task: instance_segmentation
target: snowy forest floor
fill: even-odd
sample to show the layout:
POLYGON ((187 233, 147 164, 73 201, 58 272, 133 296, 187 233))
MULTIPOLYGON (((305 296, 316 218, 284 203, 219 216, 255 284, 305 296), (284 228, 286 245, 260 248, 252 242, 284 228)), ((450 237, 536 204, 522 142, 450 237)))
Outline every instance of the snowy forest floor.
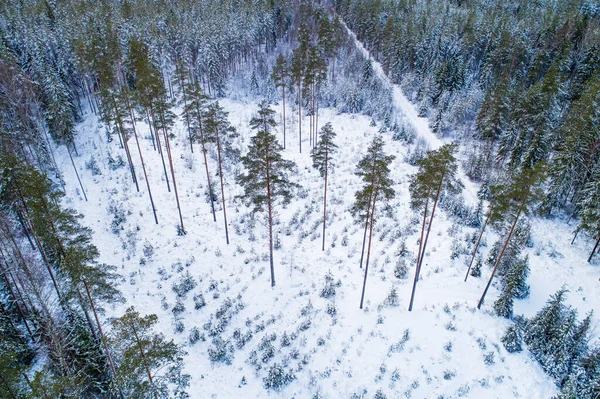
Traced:
MULTIPOLYGON (((267 226, 259 214, 253 227, 249 209, 232 199, 243 191, 233 180, 242 165, 231 165, 224 173, 230 244, 226 246, 221 203, 217 203, 217 219, 214 223, 207 198, 204 167, 199 146, 191 153, 183 120, 178 118, 171 146, 187 236, 177 236, 178 215, 173 192, 168 192, 159 155, 152 148, 147 125, 138 123, 146 163, 160 222, 155 226, 137 152, 132 150, 140 185, 137 193, 126 166, 111 170, 106 159, 125 156, 116 137, 110 144, 96 116, 88 114, 78 128, 77 148, 82 155, 75 160, 90 202, 83 201, 65 148, 58 149, 58 161, 66 180, 66 203, 84 215, 83 224, 92 227, 102 262, 117 265, 123 278, 120 287, 128 303, 106 311, 109 317, 121 315, 126 307, 133 305, 142 314, 157 313, 160 331, 187 347, 186 370, 192 377, 189 393, 192 399, 245 397, 323 398, 374 397, 379 389, 388 397, 443 398, 550 398, 558 390, 528 353, 508 354, 499 340, 510 322, 494 315, 491 307, 499 292, 493 286, 481 311, 475 308, 491 271, 486 264, 480 277, 463 282, 468 255, 450 260, 452 240, 470 235, 476 230, 458 225, 442 209, 436 214, 412 313, 408 309, 421 217, 410 209, 409 178, 417 169, 404 161, 409 149, 385 133, 386 152, 396 156, 391 168, 396 196, 391 203, 393 217, 380 216, 376 219, 364 310, 358 310, 364 270, 359 268, 363 230, 348 213, 361 182, 353 171, 378 129, 367 116, 336 113, 333 109, 320 109, 319 126, 332 122, 339 148, 328 191, 328 221, 325 252, 321 251, 323 181, 310 163, 308 134, 303 133, 303 154, 298 153, 297 109, 287 109, 287 147, 283 156, 298 163, 298 173, 291 178, 304 187, 288 207, 277 209, 275 232, 281 244, 275 252, 276 288, 269 285, 267 226), (265 389, 263 380, 276 362, 296 378, 279 391, 265 389), (176 318, 172 311, 178 300, 172 286, 180 283, 188 271, 197 284, 182 300, 185 310, 176 318), (217 338, 232 341, 231 364, 211 362, 208 353, 217 338), (403 240, 409 253, 403 256, 409 269, 406 280, 394 277, 394 269, 403 240), (320 295, 329 272, 336 284, 335 294, 326 299, 320 295), (385 301, 393 287, 399 295, 399 306, 391 306, 385 301), (201 293, 207 305, 195 310, 194 296, 201 293), (197 326, 201 339, 193 345, 189 343, 190 333, 197 326), (93 153, 100 173, 95 175, 87 167, 93 153), (177 322, 183 323, 183 332, 176 332, 177 322), (125 218, 115 223, 121 210, 125 218)), ((577 308, 581 315, 600 307, 600 270, 586 261, 592 242, 582 234, 570 245, 575 224, 559 220, 531 219, 533 247, 524 250, 529 255, 531 296, 515 302, 515 314, 534 315, 552 294, 563 285, 569 289, 567 303, 577 308)), ((236 143, 244 154, 253 132, 247 127, 259 101, 244 101, 220 100, 240 136, 236 143)), ((432 149, 442 144, 397 86, 393 87, 395 105, 432 149)), ((461 171, 466 205, 475 206, 478 186, 470 182, 461 171)), ((490 231, 485 235, 484 260, 497 235, 490 231)), ((217 183, 215 155, 211 148, 209 163, 217 183)), ((308 132, 309 118, 304 117, 302 130, 308 132)), ((279 120, 282 105, 273 104, 279 120)), ((277 134, 282 141, 281 124, 277 134)))

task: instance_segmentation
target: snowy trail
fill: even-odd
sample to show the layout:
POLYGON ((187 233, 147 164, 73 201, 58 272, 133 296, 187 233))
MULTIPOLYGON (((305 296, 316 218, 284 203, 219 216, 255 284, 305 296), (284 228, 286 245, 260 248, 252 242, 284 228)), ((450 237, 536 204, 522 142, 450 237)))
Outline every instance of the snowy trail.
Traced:
POLYGON ((419 116, 416 107, 409 100, 398 85, 392 83, 379 62, 372 58, 369 52, 357 38, 353 31, 348 28, 346 24, 342 21, 344 27, 353 39, 357 47, 367 58, 372 60, 372 64, 375 71, 378 76, 391 87, 392 91, 394 104, 401 114, 406 117, 416 130, 418 134, 428 142, 430 149, 434 150, 442 146, 445 143, 433 133, 429 127, 428 119, 419 116))

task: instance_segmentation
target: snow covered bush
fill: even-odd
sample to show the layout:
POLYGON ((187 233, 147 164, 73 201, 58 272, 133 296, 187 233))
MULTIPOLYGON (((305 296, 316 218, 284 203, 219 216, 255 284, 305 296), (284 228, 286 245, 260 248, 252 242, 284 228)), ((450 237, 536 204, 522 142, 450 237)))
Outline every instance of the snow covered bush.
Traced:
POLYGON ((405 259, 401 258, 399 258, 394 269, 394 276, 399 279, 405 279, 407 278, 408 270, 405 259))
POLYGON ((521 352, 523 348, 522 345, 522 330, 523 326, 521 321, 517 321, 517 322, 509 327, 508 328, 503 336, 502 335, 501 341, 505 348, 509 353, 521 352))
POLYGON ((212 339, 212 344, 208 350, 209 359, 213 362, 222 362, 229 365, 232 362, 234 354, 234 348, 229 340, 224 340, 220 337, 216 337, 212 339))
POLYGON ((290 370, 285 370, 280 364, 276 363, 269 368, 267 376, 263 378, 263 384, 266 389, 272 389, 276 391, 280 391, 282 389, 295 379, 294 373, 290 370))
POLYGON ((188 292, 194 289, 197 285, 197 283, 190 273, 186 271, 186 274, 180 277, 179 281, 173 283, 172 290, 176 293, 178 297, 183 298, 187 295, 188 292))

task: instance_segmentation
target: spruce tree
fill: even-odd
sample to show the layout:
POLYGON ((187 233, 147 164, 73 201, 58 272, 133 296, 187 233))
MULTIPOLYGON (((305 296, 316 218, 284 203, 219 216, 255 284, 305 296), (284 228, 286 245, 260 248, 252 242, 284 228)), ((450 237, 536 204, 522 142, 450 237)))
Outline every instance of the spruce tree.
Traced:
POLYGON ((387 202, 395 196, 395 192, 392 187, 393 183, 390 177, 390 164, 395 158, 395 156, 385 154, 383 150, 384 143, 382 136, 376 135, 368 148, 366 155, 359 161, 355 174, 363 179, 364 185, 362 189, 358 190, 355 194, 355 201, 351 209, 352 214, 361 221, 363 218, 369 222, 369 238, 367 248, 367 255, 365 263, 365 270, 360 304, 359 309, 363 308, 372 239, 373 227, 375 219, 374 217, 377 201, 382 201, 387 202))
POLYGON ((282 146, 278 143, 272 130, 276 123, 273 117, 275 112, 270 109, 267 103, 263 101, 259 105, 258 115, 250 120, 250 127, 258 132, 252 137, 247 154, 242 157, 242 162, 247 172, 238 176, 236 180, 244 189, 244 194, 239 196, 247 206, 252 206, 254 212, 264 212, 266 207, 269 235, 269 242, 271 286, 275 286, 275 278, 273 256, 273 225, 274 207, 279 199, 284 206, 291 201, 293 191, 300 186, 290 181, 289 176, 295 169, 295 162, 284 160, 281 154, 282 146))
POLYGON ((322 127, 319 142, 312 150, 313 167, 319 171, 321 177, 324 177, 324 192, 323 215, 323 238, 322 249, 324 252, 325 244, 326 215, 327 195, 327 184, 329 172, 333 167, 332 159, 332 155, 336 153, 338 146, 333 142, 336 135, 330 122, 322 127))

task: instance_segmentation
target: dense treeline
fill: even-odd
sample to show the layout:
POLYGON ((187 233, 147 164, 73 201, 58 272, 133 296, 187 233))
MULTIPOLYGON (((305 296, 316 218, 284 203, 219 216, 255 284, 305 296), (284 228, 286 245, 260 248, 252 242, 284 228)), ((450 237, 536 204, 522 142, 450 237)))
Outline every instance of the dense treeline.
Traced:
POLYGON ((600 97, 600 12, 596 2, 587 0, 523 2, 519 1, 451 1, 436 5, 428 1, 335 0, 335 8, 383 67, 393 81, 400 84, 411 99, 417 103, 421 114, 429 117, 432 130, 441 135, 451 135, 465 143, 473 143, 464 166, 470 178, 488 182, 494 178, 489 175, 495 166, 502 166, 502 175, 511 174, 547 161, 550 179, 542 207, 548 214, 562 209, 581 218, 580 226, 596 239, 600 236, 598 180, 600 173, 600 121, 598 113, 600 97))

